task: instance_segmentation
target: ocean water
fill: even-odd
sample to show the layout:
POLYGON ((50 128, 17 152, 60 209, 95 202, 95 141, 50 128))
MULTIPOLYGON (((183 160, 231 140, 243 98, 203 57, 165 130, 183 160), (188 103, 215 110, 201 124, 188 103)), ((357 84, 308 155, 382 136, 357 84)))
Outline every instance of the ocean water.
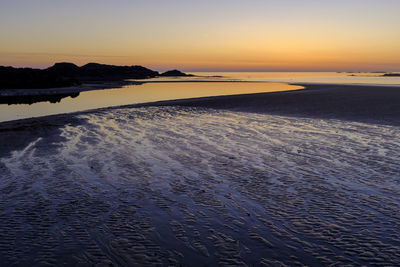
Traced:
POLYGON ((224 72, 214 73, 200 72, 195 74, 199 76, 220 76, 229 79, 228 78, 246 81, 282 82, 287 83, 306 83, 329 84, 355 84, 382 85, 400 86, 400 77, 382 77, 383 73, 349 73, 327 72, 224 72))
POLYGON ((168 107, 148 107, 104 110, 77 116, 79 124, 68 124, 52 130, 45 126, 0 132, 0 138, 7 139, 10 149, 0 154, 0 262, 5 266, 64 266, 106 266, 157 265, 220 265, 287 266, 300 265, 319 266, 374 265, 397 266, 400 262, 400 132, 398 127, 335 120, 302 118, 196 108, 168 107))
POLYGON ((83 92, 77 97, 73 98, 69 97, 62 99, 60 103, 41 102, 30 105, 26 104, 12 105, 0 104, 0 122, 35 117, 74 112, 107 107, 133 104, 157 101, 188 98, 223 95, 242 94, 279 91, 301 89, 301 86, 290 85, 287 83, 321 83, 354 84, 395 85, 400 87, 400 77, 379 77, 383 74, 371 73, 358 73, 354 74, 326 72, 253 72, 251 73, 239 72, 233 73, 194 73, 198 77, 170 78, 161 78, 144 80, 147 84, 126 86, 125 88, 83 92))

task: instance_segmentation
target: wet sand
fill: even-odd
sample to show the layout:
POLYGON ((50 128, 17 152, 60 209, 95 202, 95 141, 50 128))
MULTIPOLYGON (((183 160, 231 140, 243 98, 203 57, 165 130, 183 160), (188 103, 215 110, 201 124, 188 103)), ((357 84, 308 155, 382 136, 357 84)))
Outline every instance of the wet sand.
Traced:
POLYGON ((318 118, 332 118, 392 125, 400 125, 400 87, 390 86, 343 85, 327 84, 292 84, 306 87, 304 89, 285 92, 280 92, 227 96, 222 96, 180 100, 155 102, 137 106, 172 106, 177 105, 182 106, 214 108, 271 114, 318 118))
POLYGON ((376 265, 397 266, 400 261, 400 222, 399 211, 400 131, 395 103, 399 96, 394 88, 314 86, 298 91, 177 101, 121 107, 17 121, 0 124, 0 260, 4 265, 31 266, 79 266, 186 265, 191 266, 228 265, 292 266, 297 265, 376 265), (386 93, 378 99, 376 89, 386 93), (373 112, 362 106, 368 103, 373 112))

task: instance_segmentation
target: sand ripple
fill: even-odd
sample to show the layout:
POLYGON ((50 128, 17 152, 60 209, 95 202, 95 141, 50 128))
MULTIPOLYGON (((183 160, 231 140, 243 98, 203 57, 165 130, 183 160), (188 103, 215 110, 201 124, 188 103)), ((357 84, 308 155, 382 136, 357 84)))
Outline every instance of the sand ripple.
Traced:
POLYGON ((68 125, 62 128, 61 135, 57 132, 40 135, 31 144, 0 159, 0 261, 3 265, 36 266, 69 265, 79 266, 178 265, 260 265, 271 266, 302 265, 379 265, 394 266, 400 264, 400 129, 396 127, 330 120, 296 118, 236 112, 174 107, 102 110, 79 117, 87 122, 76 126, 68 125))

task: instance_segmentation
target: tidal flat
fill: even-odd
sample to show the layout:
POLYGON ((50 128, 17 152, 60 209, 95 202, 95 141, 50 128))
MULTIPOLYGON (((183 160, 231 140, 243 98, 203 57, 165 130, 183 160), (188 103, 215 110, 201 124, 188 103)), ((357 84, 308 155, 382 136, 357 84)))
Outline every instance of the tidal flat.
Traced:
POLYGON ((400 131, 398 126, 328 118, 290 116, 205 107, 152 106, 106 109, 72 115, 60 115, 1 125, 0 138, 8 141, 0 143, 0 262, 7 266, 97 266, 164 265, 253 265, 276 266, 311 265, 377 265, 394 266, 400 263, 400 179, 400 131))

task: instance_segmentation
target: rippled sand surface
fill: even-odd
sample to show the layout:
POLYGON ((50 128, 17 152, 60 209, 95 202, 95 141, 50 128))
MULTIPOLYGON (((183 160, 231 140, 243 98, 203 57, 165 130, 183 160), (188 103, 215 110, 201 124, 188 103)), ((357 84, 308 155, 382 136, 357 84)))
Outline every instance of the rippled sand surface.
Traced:
MULTIPOLYGON (((38 135, 30 144, 0 157, 0 265, 38 266, 65 265, 82 266, 169 265, 255 265, 278 266, 302 264, 309 265, 378 265, 394 266, 400 264, 400 127, 331 120, 299 118, 196 108, 164 107, 149 107, 108 110, 79 115, 83 123, 63 126, 60 131, 46 131, 45 127, 37 129, 38 135)), ((30 129, 20 129, 17 134, 22 137, 30 129)))

